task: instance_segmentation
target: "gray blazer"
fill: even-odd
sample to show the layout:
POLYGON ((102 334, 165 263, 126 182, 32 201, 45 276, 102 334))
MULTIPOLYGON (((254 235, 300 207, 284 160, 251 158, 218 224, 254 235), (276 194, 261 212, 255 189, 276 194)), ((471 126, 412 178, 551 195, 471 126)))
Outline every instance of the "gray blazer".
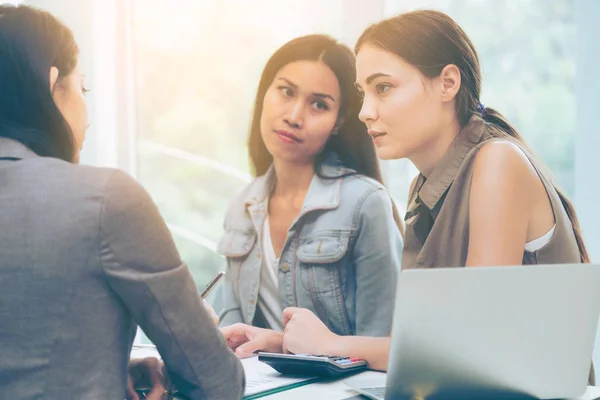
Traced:
POLYGON ((240 361, 228 348, 203 306, 186 264, 181 260, 168 230, 156 207, 144 189, 125 173, 112 169, 81 166, 38 156, 16 141, 0 138, 0 208, 0 398, 17 399, 125 399, 128 359, 137 323, 157 346, 178 390, 191 399, 240 399, 244 389, 244 373, 240 361))

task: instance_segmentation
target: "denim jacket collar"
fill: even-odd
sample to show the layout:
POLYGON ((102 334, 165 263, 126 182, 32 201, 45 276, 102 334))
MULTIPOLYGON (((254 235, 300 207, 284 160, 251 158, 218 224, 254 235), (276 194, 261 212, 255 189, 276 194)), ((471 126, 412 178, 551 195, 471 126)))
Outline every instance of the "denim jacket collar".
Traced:
MULTIPOLYGON (((334 209, 338 207, 340 203, 341 179, 321 179, 316 173, 313 177, 304 201, 302 209, 298 218, 308 212, 315 210, 321 210, 334 209)), ((272 164, 265 174, 255 179, 251 187, 245 200, 245 206, 251 211, 261 207, 266 212, 268 199, 275 183, 275 171, 272 164)), ((355 171, 344 167, 339 158, 335 153, 331 153, 326 159, 321 168, 322 175, 328 177, 339 177, 355 171)))

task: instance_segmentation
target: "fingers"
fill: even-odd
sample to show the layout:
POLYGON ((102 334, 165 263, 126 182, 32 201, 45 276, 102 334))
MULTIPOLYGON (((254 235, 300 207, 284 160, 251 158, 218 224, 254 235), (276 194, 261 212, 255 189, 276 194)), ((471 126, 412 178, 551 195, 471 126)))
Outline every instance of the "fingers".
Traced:
POLYGON ((165 386, 165 382, 163 372, 163 367, 162 362, 155 358, 147 358, 147 374, 148 380, 151 384, 153 388, 156 387, 160 387, 164 390, 165 386))
POLYGON ((165 385, 163 369, 163 362, 154 357, 146 357, 148 358, 131 360, 129 370, 127 386, 127 396, 128 400, 140 400, 135 388, 146 388, 150 387, 150 392, 145 395, 145 399, 161 400, 165 392, 165 385))
POLYGON ((284 335, 282 343, 282 353, 285 354, 293 354, 289 349, 287 344, 287 340, 285 336, 286 335, 284 335))
POLYGON ((265 336, 261 337, 258 337, 243 344, 236 349, 236 354, 240 357, 244 358, 252 355, 256 352, 265 349, 266 345, 265 340, 265 336))
POLYGON ((140 400, 135 390, 134 385, 133 379, 129 376, 128 375, 127 390, 127 400, 140 400))
POLYGON ((144 371, 144 375, 145 381, 150 383, 151 387, 151 391, 146 395, 146 399, 155 400, 161 400, 165 391, 164 376, 162 372, 162 362, 155 358, 150 357, 144 359, 142 363, 145 366, 144 371))
POLYGON ((233 325, 221 328, 221 332, 229 348, 235 351, 239 346, 247 342, 252 338, 250 334, 251 330, 246 324, 238 323, 233 325))
POLYGON ((235 337, 242 336, 249 338, 253 327, 247 325, 242 323, 237 323, 232 325, 220 328, 221 333, 226 340, 231 339, 235 337))
POLYGON ((301 308, 293 307, 289 307, 283 310, 283 319, 284 327, 294 315, 302 310, 301 308))

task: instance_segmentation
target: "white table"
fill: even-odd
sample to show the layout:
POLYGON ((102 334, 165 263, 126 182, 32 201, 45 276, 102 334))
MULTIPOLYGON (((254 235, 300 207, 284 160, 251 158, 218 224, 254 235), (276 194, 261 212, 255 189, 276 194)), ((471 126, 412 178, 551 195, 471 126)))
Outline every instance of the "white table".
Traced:
POLYGON ((334 400, 339 400, 351 398, 360 395, 347 386, 343 381, 354 379, 368 379, 375 378, 384 381, 386 374, 379 372, 368 371, 349 378, 345 378, 340 380, 327 382, 319 382, 274 394, 263 398, 267 400, 304 400, 308 399, 313 400, 329 399, 334 400))
MULTIPOLYGON (((364 379, 379 379, 383 382, 387 374, 380 372, 368 371, 363 373, 355 375, 351 377, 335 381, 322 382, 318 382, 292 389, 283 391, 269 396, 262 397, 261 399, 274 400, 339 400, 351 398, 360 395, 343 382, 347 380, 364 379)), ((155 348, 149 346, 144 348, 139 348, 131 352, 133 356, 138 358, 149 357, 154 357, 161 358, 155 348)), ((593 387, 589 386, 585 395, 577 399, 571 400, 593 400, 600 399, 600 386, 593 387)))
MULTIPOLYGON (((267 400, 303 400, 307 399, 314 400, 328 399, 335 400, 339 400, 351 398, 360 395, 348 387, 341 381, 337 381, 324 383, 315 383, 264 397, 267 400)), ((593 387, 589 386, 585 395, 575 400, 594 400, 600 398, 600 387, 593 387)), ((386 375, 378 372, 366 372, 349 379, 359 379, 375 377, 377 374, 386 375)))

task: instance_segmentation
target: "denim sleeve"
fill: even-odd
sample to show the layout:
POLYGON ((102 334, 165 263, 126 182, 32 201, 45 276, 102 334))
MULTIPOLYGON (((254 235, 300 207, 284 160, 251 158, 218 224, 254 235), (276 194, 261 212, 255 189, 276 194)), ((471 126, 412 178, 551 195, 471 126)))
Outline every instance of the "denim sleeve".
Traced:
POLYGON ((221 327, 228 326, 240 322, 244 322, 241 310, 240 303, 235 291, 235 284, 236 274, 231 270, 229 260, 227 260, 227 266, 225 280, 222 284, 220 292, 223 308, 219 315, 220 320, 219 325, 221 327))
POLYGON ((236 270, 232 265, 232 259, 228 256, 227 245, 224 244, 229 241, 227 234, 231 226, 231 219, 235 220, 235 210, 241 208, 243 203, 244 188, 235 194, 228 205, 223 224, 224 233, 219 242, 218 248, 218 252, 225 257, 226 269, 226 273, 224 281, 220 284, 219 292, 222 308, 218 310, 219 318, 219 327, 222 327, 244 322, 240 301, 237 295, 236 289, 238 274, 236 270))
POLYGON ((239 399, 243 395, 245 380, 243 368, 236 355, 228 349, 225 341, 202 304, 198 291, 186 264, 181 260, 169 231, 156 206, 144 189, 125 173, 116 171, 107 185, 100 223, 102 236, 101 255, 103 273, 108 284, 123 303, 133 318, 157 347, 164 361, 172 381, 180 392, 187 397, 195 399, 239 399))
POLYGON ((393 217, 391 198, 386 190, 378 189, 368 195, 360 210, 358 227, 359 231, 354 248, 354 257, 356 280, 356 335, 381 337, 390 335, 391 331, 397 277, 401 267, 402 237, 393 217))

